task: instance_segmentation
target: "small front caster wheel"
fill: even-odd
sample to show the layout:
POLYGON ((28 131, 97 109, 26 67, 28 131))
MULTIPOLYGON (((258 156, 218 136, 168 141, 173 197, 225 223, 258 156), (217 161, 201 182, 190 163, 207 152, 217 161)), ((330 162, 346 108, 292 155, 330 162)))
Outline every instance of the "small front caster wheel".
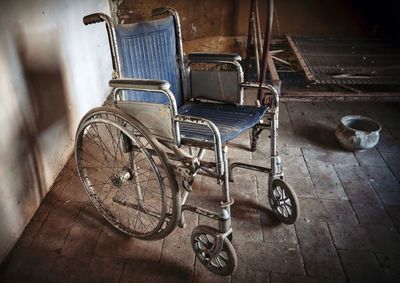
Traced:
POLYGON ((299 216, 300 212, 299 203, 296 195, 293 189, 284 181, 280 179, 275 179, 269 182, 268 195, 269 202, 271 206, 273 212, 276 217, 283 223, 288 224, 292 224, 296 221, 299 216))
POLYGON ((198 260, 210 271, 221 276, 229 276, 235 271, 237 264, 237 258, 236 253, 230 241, 226 238, 222 239, 219 232, 214 228, 204 225, 200 225, 193 230, 191 236, 191 241, 193 250, 198 260))

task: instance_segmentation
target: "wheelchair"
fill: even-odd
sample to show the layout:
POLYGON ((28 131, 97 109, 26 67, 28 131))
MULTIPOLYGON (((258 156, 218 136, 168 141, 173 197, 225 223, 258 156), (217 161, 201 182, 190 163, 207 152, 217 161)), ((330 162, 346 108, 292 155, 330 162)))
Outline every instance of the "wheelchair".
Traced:
POLYGON ((233 180, 233 169, 238 167, 262 172, 269 174, 268 189, 268 199, 274 215, 284 224, 293 224, 299 216, 299 205, 295 192, 284 180, 276 143, 279 111, 279 89, 271 85, 244 82, 240 55, 226 54, 192 53, 185 57, 183 52, 180 25, 178 14, 173 8, 156 8, 151 11, 152 20, 132 24, 118 25, 113 23, 109 16, 99 13, 89 15, 82 18, 85 25, 101 22, 105 22, 109 38, 113 67, 112 78, 109 82, 112 100, 110 105, 92 109, 82 119, 77 130, 75 142, 75 157, 80 178, 91 201, 101 214, 116 228, 129 236, 145 240, 156 240, 164 238, 178 226, 183 227, 185 223, 183 212, 192 212, 216 220, 219 229, 204 225, 196 226, 191 235, 191 244, 196 257, 208 270, 222 276, 233 274, 237 264, 237 257, 233 246, 230 208, 234 201, 230 195, 229 182, 233 180), (227 142, 251 128, 251 150, 255 152, 260 134, 263 130, 270 130, 271 155, 269 168, 238 162, 230 163, 227 157, 228 149, 227 142), (213 177, 222 188, 219 210, 215 211, 186 203, 197 173, 213 177), (244 88, 262 88, 270 105, 261 104, 253 106, 243 104, 244 88), (210 161, 204 158, 206 149, 214 153, 210 161))

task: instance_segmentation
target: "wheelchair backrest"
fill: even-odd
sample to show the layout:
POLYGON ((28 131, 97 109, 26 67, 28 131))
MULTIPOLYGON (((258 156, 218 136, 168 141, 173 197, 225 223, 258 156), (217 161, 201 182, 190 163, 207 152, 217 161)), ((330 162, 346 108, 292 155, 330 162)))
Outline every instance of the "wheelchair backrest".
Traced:
MULTIPOLYGON (((115 25, 115 32, 117 44, 117 51, 119 56, 121 77, 126 78, 160 79, 168 81, 171 86, 170 90, 174 94, 178 107, 184 103, 181 86, 181 75, 176 58, 177 58, 177 44, 176 33, 173 16, 160 19, 132 24, 115 25)), ((164 95, 154 93, 150 93, 142 91, 124 91, 124 100, 131 100, 144 102, 165 104, 168 102, 164 95)))

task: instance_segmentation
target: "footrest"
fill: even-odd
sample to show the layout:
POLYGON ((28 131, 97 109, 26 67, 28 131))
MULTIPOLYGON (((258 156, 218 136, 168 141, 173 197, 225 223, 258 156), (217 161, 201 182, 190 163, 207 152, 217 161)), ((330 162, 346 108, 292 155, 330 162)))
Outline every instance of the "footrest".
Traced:
POLYGON ((271 168, 255 165, 244 163, 239 162, 235 162, 231 163, 229 158, 228 162, 229 164, 229 180, 230 182, 234 182, 233 173, 233 169, 237 167, 249 170, 265 173, 269 173, 271 172, 271 168))

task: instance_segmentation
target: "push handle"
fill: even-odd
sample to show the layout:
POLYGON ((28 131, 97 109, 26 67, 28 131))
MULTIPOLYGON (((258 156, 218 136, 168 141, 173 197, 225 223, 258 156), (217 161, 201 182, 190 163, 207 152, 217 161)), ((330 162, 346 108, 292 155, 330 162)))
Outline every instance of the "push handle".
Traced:
POLYGON ((99 13, 96 13, 88 15, 83 18, 83 23, 86 25, 102 22, 104 21, 104 17, 102 16, 105 14, 99 13))
POLYGON ((158 16, 165 15, 169 13, 168 9, 165 7, 159 7, 161 8, 156 8, 151 10, 151 14, 153 17, 158 16))

